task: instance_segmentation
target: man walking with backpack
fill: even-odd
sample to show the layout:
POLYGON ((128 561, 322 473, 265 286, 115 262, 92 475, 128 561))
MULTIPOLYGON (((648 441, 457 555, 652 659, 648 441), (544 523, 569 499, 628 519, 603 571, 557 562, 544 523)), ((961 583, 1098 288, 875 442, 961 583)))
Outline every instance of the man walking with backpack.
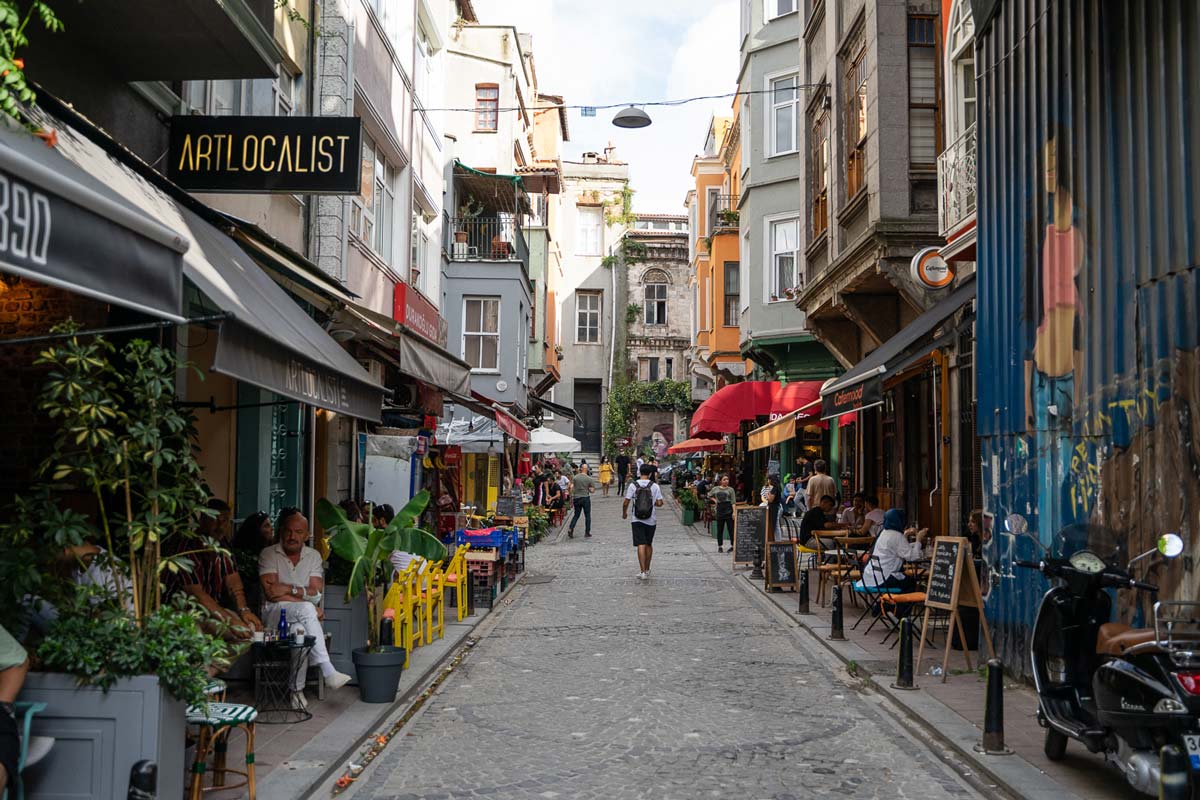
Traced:
POLYGON ((652 479, 654 469, 648 464, 643 464, 639 470, 640 478, 630 483, 625 493, 621 518, 627 519, 631 501, 634 508, 634 519, 632 523, 632 539, 637 551, 640 570, 638 577, 642 580, 648 579, 653 551, 652 545, 657 523, 656 508, 662 506, 664 502, 660 487, 652 479))

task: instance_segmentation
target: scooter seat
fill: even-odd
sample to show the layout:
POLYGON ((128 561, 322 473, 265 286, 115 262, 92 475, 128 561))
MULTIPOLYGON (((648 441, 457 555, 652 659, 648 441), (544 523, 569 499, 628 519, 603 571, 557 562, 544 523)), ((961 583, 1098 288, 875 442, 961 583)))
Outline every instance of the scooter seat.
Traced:
POLYGON ((1122 623, 1105 623, 1099 627, 1096 648, 1097 654, 1106 655, 1121 656, 1129 649, 1135 646, 1150 643, 1156 641, 1156 635, 1154 629, 1135 628, 1122 623))

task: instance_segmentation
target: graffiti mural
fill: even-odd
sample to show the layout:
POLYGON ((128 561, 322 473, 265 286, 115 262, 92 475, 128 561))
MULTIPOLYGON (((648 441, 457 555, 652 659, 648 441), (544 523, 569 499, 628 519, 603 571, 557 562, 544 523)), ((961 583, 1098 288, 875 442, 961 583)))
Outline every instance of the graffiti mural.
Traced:
POLYGON ((670 411, 640 409, 637 413, 634 429, 634 440, 639 453, 652 453, 660 460, 668 455, 667 450, 675 441, 675 414, 670 411))

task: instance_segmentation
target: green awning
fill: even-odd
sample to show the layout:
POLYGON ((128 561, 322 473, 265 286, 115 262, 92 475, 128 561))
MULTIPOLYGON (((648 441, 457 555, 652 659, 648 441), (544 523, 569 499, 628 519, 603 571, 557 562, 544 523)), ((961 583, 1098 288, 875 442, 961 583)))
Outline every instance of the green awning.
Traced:
POLYGON ((532 214, 532 209, 521 176, 486 172, 468 166, 456 159, 454 169, 456 195, 461 206, 463 198, 468 197, 484 206, 484 216, 497 213, 532 214))

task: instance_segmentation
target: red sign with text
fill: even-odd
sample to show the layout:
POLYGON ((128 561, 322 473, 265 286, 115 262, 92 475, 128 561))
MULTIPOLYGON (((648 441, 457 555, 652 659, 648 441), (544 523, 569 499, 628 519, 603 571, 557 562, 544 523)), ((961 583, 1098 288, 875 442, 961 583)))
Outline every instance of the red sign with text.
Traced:
POLYGON ((394 286, 394 301, 393 318, 421 336, 434 343, 439 343, 440 315, 436 307, 418 292, 402 282, 394 286))

